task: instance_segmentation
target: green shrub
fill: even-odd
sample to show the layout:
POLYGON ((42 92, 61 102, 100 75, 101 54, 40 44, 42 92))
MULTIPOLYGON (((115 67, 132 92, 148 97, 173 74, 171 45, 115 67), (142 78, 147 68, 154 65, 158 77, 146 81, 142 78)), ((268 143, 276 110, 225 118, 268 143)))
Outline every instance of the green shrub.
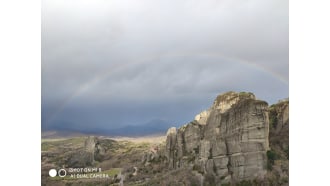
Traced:
POLYGON ((278 121, 277 116, 276 110, 274 109, 270 109, 269 116, 269 124, 271 128, 276 128, 277 126, 278 121))
POLYGON ((267 168, 268 170, 272 170, 272 166, 274 165, 274 161, 279 158, 277 157, 279 156, 275 153, 276 152, 272 150, 268 150, 266 154, 267 154, 267 168))
POLYGON ((267 153, 267 158, 269 162, 270 160, 271 164, 274 164, 274 160, 278 159, 277 158, 277 153, 276 155, 275 151, 271 150, 268 150, 267 153))

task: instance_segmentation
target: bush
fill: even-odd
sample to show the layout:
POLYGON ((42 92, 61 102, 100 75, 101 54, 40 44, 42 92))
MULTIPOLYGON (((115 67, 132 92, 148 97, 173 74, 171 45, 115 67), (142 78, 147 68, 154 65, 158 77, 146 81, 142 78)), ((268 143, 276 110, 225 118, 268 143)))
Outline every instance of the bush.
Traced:
POLYGON ((274 161, 278 158, 277 153, 276 155, 275 151, 271 150, 268 150, 266 154, 267 154, 267 168, 268 170, 272 170, 272 166, 274 165, 274 161))
POLYGON ((273 164, 274 164, 274 160, 278 159, 277 158, 277 153, 276 155, 275 151, 271 150, 268 150, 267 153, 267 159, 273 164))
POLYGON ((270 127, 275 129, 277 126, 278 121, 277 116, 276 110, 274 109, 270 109, 269 116, 269 123, 270 127))

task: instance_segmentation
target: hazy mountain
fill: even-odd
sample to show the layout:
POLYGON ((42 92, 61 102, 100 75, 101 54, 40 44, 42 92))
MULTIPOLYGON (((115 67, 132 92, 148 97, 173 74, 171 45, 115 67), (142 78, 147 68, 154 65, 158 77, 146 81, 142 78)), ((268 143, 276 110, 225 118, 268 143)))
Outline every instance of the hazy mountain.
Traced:
POLYGON ((62 124, 59 128, 59 126, 55 126, 47 127, 49 128, 43 130, 43 137, 47 138, 48 137, 63 137, 70 136, 85 135, 89 135, 93 134, 93 135, 116 136, 142 136, 156 134, 161 134, 165 135, 167 130, 169 127, 173 127, 174 125, 167 121, 162 120, 158 119, 155 119, 143 124, 133 125, 128 125, 113 129, 102 129, 94 128, 77 130, 73 128, 74 124, 67 123, 67 124, 64 128, 62 124))

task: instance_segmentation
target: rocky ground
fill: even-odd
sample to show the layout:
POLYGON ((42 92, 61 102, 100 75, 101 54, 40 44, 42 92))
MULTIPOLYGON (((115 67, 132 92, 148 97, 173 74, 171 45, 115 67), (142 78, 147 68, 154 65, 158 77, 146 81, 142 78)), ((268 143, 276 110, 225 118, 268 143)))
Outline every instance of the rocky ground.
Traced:
POLYGON ((139 139, 130 138, 114 140, 109 138, 101 137, 74 137, 76 138, 58 139, 42 139, 42 152, 41 156, 42 162, 42 185, 57 185, 61 186, 68 185, 121 185, 121 182, 125 182, 125 185, 137 185, 145 181, 152 179, 155 173, 160 172, 161 167, 149 164, 145 166, 143 162, 152 161, 159 148, 164 144, 164 138, 156 137, 138 138, 139 139), (86 168, 91 167, 102 168, 100 174, 107 174, 110 178, 72 178, 69 173, 63 178, 58 176, 54 177, 50 177, 48 173, 50 169, 54 169, 58 170, 62 168, 68 170, 68 168, 86 168), (154 141, 150 140, 154 138, 154 141))

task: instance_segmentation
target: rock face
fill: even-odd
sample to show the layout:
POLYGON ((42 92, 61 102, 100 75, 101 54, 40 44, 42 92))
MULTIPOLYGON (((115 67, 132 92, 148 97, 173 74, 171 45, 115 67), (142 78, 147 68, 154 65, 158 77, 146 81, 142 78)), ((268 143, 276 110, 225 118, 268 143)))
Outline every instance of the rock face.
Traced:
POLYGON ((269 135, 270 147, 271 149, 276 151, 278 154, 282 154, 282 157, 284 156, 283 154, 285 154, 285 156, 288 160, 289 146, 289 101, 287 100, 283 100, 278 103, 271 106, 270 106, 269 110, 270 130, 269 135))
POLYGON ((96 139, 94 139, 96 138, 91 136, 86 139, 84 144, 84 148, 73 154, 72 155, 68 160, 67 163, 69 167, 84 167, 93 165, 94 161, 94 155, 96 139))
POLYGON ((95 161, 99 161, 100 162, 111 158, 111 156, 109 154, 110 151, 116 146, 117 142, 115 140, 109 139, 95 138, 94 158, 95 161))
POLYGON ((267 161, 266 152, 269 148, 268 136, 269 132, 268 105, 265 101, 256 100, 254 94, 242 92, 240 93, 228 92, 218 96, 211 107, 196 116, 195 120, 177 129, 171 128, 167 131, 167 136, 165 154, 169 168, 175 169, 182 167, 189 167, 205 175, 211 175, 216 181, 216 183, 226 183, 230 182, 234 183, 238 181, 263 177, 266 172, 266 167, 267 161))
POLYGON ((275 129, 275 133, 278 134, 287 129, 288 131, 289 121, 289 101, 287 100, 281 100, 280 102, 270 107, 270 118, 272 123, 272 127, 276 128, 275 129))
POLYGON ((169 162, 169 166, 171 167, 175 167, 174 163, 176 162, 177 152, 177 144, 178 146, 177 139, 177 134, 176 129, 177 128, 173 127, 169 129, 168 128, 167 135, 165 151, 165 156, 168 158, 169 162))
POLYGON ((289 159, 289 102, 288 100, 284 100, 280 102, 271 106, 269 109, 270 130, 269 134, 270 148, 276 152, 277 153, 283 158, 280 159, 289 159))
POLYGON ((286 100, 282 100, 276 104, 270 106, 269 110, 270 130, 269 135, 269 139, 270 147, 271 151, 269 152, 272 156, 268 160, 269 177, 271 178, 274 185, 288 185, 289 175, 289 99, 284 99, 286 100))

